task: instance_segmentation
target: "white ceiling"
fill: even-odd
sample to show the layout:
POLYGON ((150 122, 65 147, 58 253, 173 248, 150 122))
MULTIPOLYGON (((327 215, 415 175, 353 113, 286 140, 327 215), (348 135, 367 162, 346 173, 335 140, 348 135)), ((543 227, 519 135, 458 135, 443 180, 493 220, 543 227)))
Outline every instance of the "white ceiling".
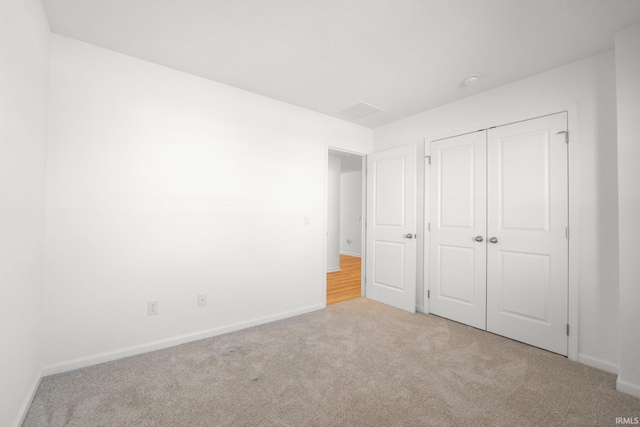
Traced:
POLYGON ((347 120, 372 128, 613 48, 615 31, 640 21, 640 0, 42 0, 52 29, 56 33, 343 119, 335 112, 361 100, 384 110, 358 120, 347 120), (465 87, 460 83, 466 76, 478 73, 481 81, 474 87, 465 87))

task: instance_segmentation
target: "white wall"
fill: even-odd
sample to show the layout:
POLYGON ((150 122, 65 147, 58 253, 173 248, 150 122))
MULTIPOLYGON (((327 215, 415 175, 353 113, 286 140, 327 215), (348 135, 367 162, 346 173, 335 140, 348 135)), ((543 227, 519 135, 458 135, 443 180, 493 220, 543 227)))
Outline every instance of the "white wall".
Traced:
MULTIPOLYGON (((411 117, 374 130, 374 151, 410 144, 422 144, 425 137, 442 137, 507 122, 514 119, 554 112, 573 106, 570 111, 570 121, 577 127, 571 138, 571 149, 577 161, 572 165, 571 178, 579 193, 569 196, 573 199, 571 218, 572 239, 570 244, 577 255, 579 265, 573 267, 579 283, 579 360, 600 368, 615 372, 619 365, 618 272, 616 141, 616 113, 614 52, 610 51, 492 90, 411 117)), ((423 300, 423 288, 418 290, 418 301, 423 300)))
POLYGON ((44 347, 45 373, 57 372, 324 307, 324 206, 326 170, 326 146, 369 152, 371 148, 371 131, 363 127, 56 35, 52 39, 51 78, 46 205, 44 347), (147 316, 147 300, 159 300, 159 315, 147 316), (197 308, 197 293, 208 292, 208 306, 197 308))
POLYGON ((640 23, 616 33, 616 74, 617 78, 618 150, 619 211, 620 297, 621 354, 620 369, 617 385, 618 389, 640 397, 640 225, 638 220, 640 211, 640 23))
POLYGON ((0 353, 0 426, 20 425, 41 374, 41 331, 44 201, 46 122, 50 31, 40 2, 36 0, 11 0, 0 3, 0 240, 0 336, 2 341, 0 353))
POLYGON ((362 170, 358 171, 342 173, 340 177, 340 253, 353 256, 361 256, 362 252, 362 170))
POLYGON ((340 178, 341 164, 341 160, 339 156, 329 154, 328 159, 327 186, 327 272, 340 271, 340 214, 341 208, 340 204, 341 184, 340 178))

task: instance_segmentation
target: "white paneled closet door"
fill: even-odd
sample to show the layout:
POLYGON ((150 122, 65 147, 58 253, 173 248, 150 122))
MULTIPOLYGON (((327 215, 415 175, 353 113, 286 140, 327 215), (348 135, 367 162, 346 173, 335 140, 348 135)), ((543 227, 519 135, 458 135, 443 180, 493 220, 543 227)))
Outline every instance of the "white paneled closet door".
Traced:
POLYGON ((486 328, 486 244, 484 240, 486 233, 486 132, 482 131, 433 142, 431 146, 431 214, 430 251, 430 302, 429 309, 431 313, 482 329, 486 328))
POLYGON ((568 258, 568 148, 566 141, 567 121, 566 112, 488 130, 487 154, 488 221, 487 274, 487 330, 517 340, 567 356, 568 258))
POLYGON ((567 118, 565 112, 437 141, 431 143, 431 223, 429 259, 430 312, 460 322, 567 356, 568 274, 568 149, 566 142, 567 118))

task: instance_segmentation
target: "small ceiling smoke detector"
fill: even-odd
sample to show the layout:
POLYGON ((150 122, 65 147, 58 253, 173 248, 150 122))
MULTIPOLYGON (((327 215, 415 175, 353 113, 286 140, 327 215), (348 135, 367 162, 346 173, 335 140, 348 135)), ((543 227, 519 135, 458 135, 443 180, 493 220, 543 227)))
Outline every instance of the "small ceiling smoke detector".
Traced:
POLYGON ((466 86, 472 86, 476 84, 479 80, 480 76, 475 74, 467 77, 463 80, 463 84, 466 86))
POLYGON ((379 108, 361 101, 335 112, 338 114, 352 119, 360 119, 364 117, 383 110, 379 108))

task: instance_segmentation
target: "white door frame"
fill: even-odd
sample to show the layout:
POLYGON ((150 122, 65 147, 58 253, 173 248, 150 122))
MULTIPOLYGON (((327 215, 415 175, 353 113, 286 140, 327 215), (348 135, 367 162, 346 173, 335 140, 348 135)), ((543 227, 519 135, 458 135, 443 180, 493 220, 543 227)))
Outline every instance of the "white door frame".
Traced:
POLYGON ((428 191, 430 187, 430 145, 431 141, 437 140, 496 126, 500 126, 563 112, 567 112, 569 139, 568 167, 569 193, 569 229, 574 228, 574 232, 570 234, 569 247, 568 310, 568 320, 570 327, 570 333, 568 339, 568 359, 578 361, 578 352, 579 318, 578 314, 579 302, 578 268, 579 262, 580 233, 575 229, 579 223, 579 186, 578 155, 577 107, 576 103, 564 103, 545 108, 509 116, 502 116, 464 125, 446 132, 430 135, 424 138, 424 147, 422 191, 418 188, 418 193, 424 194, 423 209, 423 223, 424 227, 423 254, 424 299, 423 304, 425 313, 429 313, 429 304, 428 292, 430 288, 429 283, 429 233, 427 228, 430 221, 430 195, 428 191))
POLYGON ((366 177, 367 169, 367 155, 370 153, 349 150, 328 145, 325 145, 324 156, 324 183, 323 236, 323 270, 324 274, 323 283, 323 304, 326 308, 327 276, 327 250, 328 216, 328 190, 327 186, 328 172, 328 161, 329 151, 338 151, 344 153, 360 156, 362 160, 362 198, 361 215, 362 215, 361 228, 361 297, 366 295, 365 279, 366 267, 366 197, 367 187, 366 177))

